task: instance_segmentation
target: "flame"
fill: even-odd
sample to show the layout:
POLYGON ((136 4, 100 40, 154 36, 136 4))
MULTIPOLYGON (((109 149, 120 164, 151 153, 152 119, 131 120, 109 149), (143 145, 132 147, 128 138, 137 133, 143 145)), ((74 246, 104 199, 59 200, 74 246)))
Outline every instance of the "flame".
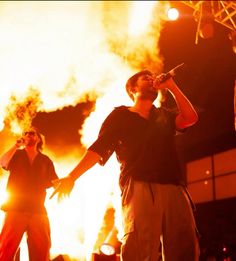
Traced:
POLYGON ((156 3, 151 1, 152 2, 144 2, 140 1, 142 2, 134 2, 132 3, 133 7, 132 6, 131 20, 129 26, 129 35, 137 35, 144 32, 145 33, 150 23, 152 18, 152 14, 153 8, 154 7, 156 3), (142 19, 139 18, 143 17, 142 18, 142 19))
POLYGON ((15 96, 11 96, 9 102, 8 106, 6 106, 5 125, 10 127, 12 133, 16 134, 20 136, 22 132, 22 130, 27 128, 30 127, 32 120, 36 115, 38 110, 38 108, 40 105, 39 93, 37 89, 31 88, 27 92, 25 97, 20 97, 16 98, 15 96))
MULTIPOLYGON (((103 120, 114 107, 122 104, 130 106, 131 102, 124 88, 127 78, 140 69, 147 68, 157 73, 162 70, 163 62, 158 50, 158 42, 163 22, 162 15, 165 11, 166 1, 49 1, 43 2, 19 1, 1 2, 0 25, 1 38, 0 47, 1 58, 0 63, 1 78, 0 83, 1 98, 0 111, 0 129, 5 138, 1 150, 5 150, 12 141, 24 128, 30 124, 38 112, 50 112, 83 102, 90 101, 96 101, 95 108, 78 131, 82 136, 81 143, 87 148, 96 138, 100 127, 103 120)), ((46 205, 51 223, 52 239, 52 246, 51 250, 52 258, 60 254, 66 254, 75 260, 87 261, 91 259, 92 252, 96 250, 97 237, 103 222, 104 214, 107 208, 112 206, 116 210, 114 224, 118 231, 118 237, 122 235, 120 204, 120 193, 118 185, 119 168, 114 155, 103 168, 96 166, 90 170, 76 182, 75 187, 71 194, 70 198, 58 203, 56 199, 46 200, 46 205)), ((72 149, 72 154, 59 159, 47 147, 45 152, 53 159, 59 177, 65 176, 77 163, 81 155, 77 155, 72 149)), ((21 254, 26 256, 25 250, 21 254)))

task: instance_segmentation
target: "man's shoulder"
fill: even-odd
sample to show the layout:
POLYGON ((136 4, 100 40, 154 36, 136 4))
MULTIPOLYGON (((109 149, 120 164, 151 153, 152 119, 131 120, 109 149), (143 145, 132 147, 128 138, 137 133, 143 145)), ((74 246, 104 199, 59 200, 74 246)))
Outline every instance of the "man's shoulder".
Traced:
POLYGON ((38 153, 38 157, 39 157, 43 160, 48 161, 52 161, 49 156, 45 154, 40 151, 38 153))
POLYGON ((128 108, 129 107, 121 105, 123 106, 114 107, 112 111, 108 114, 103 123, 103 125, 112 124, 119 125, 121 120, 123 120, 127 111, 128 111, 128 108))
POLYGON ((120 106, 114 107, 113 109, 109 115, 115 116, 120 115, 127 111, 128 111, 128 106, 122 105, 120 106))
POLYGON ((121 106, 114 107, 114 111, 127 111, 128 110, 128 106, 123 105, 119 105, 121 106))

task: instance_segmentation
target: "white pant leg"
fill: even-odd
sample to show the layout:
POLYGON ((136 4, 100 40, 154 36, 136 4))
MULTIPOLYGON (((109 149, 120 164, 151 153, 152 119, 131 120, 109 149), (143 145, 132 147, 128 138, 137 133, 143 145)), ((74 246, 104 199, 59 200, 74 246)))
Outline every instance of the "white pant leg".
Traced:
POLYGON ((163 261, 195 261, 199 260, 199 247, 197 235, 196 226, 194 218, 193 213, 189 199, 183 187, 182 186, 168 185, 157 185, 161 187, 161 192, 162 200, 164 208, 163 231, 163 261))
POLYGON ((157 261, 160 255, 159 248, 160 244, 161 224, 162 217, 161 216, 162 210, 161 205, 154 201, 153 198, 149 183, 141 182, 134 181, 133 194, 130 201, 127 205, 123 207, 124 229, 126 234, 123 239, 121 251, 121 255, 122 261, 157 261))

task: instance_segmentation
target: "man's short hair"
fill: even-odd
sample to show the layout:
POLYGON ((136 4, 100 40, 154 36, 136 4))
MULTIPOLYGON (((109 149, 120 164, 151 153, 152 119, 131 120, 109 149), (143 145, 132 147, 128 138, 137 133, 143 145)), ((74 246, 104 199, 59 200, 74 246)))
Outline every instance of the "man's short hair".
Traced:
POLYGON ((133 101, 134 99, 132 92, 133 88, 136 84, 137 81, 140 76, 148 74, 148 75, 152 75, 152 72, 146 69, 141 71, 140 71, 136 73, 127 80, 126 85, 126 90, 129 96, 133 101))

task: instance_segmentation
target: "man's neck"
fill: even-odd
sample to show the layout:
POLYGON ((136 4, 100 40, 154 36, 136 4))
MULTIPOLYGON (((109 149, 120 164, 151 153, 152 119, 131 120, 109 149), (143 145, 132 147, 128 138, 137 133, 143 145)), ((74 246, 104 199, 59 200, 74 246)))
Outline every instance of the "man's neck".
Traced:
POLYGON ((25 148, 26 152, 30 155, 36 155, 38 152, 37 148, 34 146, 25 146, 25 148))
POLYGON ((149 116, 150 111, 153 105, 152 101, 148 100, 137 100, 131 108, 131 112, 132 111, 139 113, 139 115, 147 119, 149 116))
POLYGON ((133 106, 133 108, 134 108, 141 111, 150 111, 151 107, 152 109, 153 103, 153 102, 149 100, 144 100, 138 99, 140 100, 136 100, 133 106))
POLYGON ((31 163, 32 163, 35 158, 37 156, 38 152, 39 151, 35 148, 37 147, 32 146, 26 146, 25 149, 27 153, 29 159, 31 163))

